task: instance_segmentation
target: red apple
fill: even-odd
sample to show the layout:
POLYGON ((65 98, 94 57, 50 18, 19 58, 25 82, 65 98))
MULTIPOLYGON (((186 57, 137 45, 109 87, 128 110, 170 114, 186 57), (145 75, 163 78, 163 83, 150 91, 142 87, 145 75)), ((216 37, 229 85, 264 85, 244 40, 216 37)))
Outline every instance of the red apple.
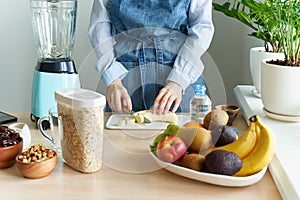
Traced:
POLYGON ((159 142, 157 146, 157 156, 160 160, 171 163, 175 162, 183 158, 186 153, 187 149, 185 142, 180 138, 176 136, 172 135, 170 136, 166 136, 162 138, 159 142))

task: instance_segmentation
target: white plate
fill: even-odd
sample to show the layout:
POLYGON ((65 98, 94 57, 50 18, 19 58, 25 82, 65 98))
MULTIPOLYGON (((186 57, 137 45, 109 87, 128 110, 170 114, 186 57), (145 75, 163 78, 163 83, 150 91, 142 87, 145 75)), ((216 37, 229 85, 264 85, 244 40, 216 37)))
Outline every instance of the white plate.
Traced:
POLYGON ((221 186, 234 187, 239 187, 248 186, 256 183, 262 179, 267 169, 267 167, 264 168, 264 169, 257 173, 253 175, 244 177, 238 177, 223 175, 200 172, 177 165, 164 162, 158 159, 155 154, 153 154, 150 149, 150 152, 151 155, 159 166, 175 174, 191 179, 203 182, 221 186))
MULTIPOLYGON (((165 129, 169 123, 163 122, 154 122, 147 124, 146 123, 140 124, 136 123, 134 124, 118 126, 116 125, 117 123, 118 122, 125 119, 126 117, 130 117, 132 115, 128 114, 112 114, 107 121, 106 126, 106 128, 111 129, 129 129, 133 130, 138 129, 157 130, 165 129)), ((182 125, 188 121, 190 120, 190 118, 188 114, 178 114, 178 125, 182 125)))
POLYGON ((294 122, 300 122, 300 116, 292 116, 282 115, 275 113, 269 111, 264 108, 263 107, 263 112, 268 116, 271 118, 281 121, 294 122))

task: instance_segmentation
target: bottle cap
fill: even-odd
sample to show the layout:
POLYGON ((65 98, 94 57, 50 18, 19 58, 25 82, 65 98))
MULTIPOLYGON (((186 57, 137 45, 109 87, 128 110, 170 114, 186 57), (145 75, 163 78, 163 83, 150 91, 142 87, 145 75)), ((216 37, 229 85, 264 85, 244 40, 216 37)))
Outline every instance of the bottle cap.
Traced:
POLYGON ((198 95, 202 95, 200 96, 206 95, 206 88, 204 84, 203 85, 197 84, 195 90, 195 94, 198 95))

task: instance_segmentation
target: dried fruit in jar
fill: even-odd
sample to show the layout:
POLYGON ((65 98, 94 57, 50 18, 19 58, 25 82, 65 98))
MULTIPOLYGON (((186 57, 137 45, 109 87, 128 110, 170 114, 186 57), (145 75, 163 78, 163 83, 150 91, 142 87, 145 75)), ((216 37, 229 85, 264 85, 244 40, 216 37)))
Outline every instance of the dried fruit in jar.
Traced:
POLYGON ((8 128, 3 126, 0 126, 0 147, 5 147, 12 146, 19 143, 22 140, 19 133, 14 131, 14 130, 8 128))

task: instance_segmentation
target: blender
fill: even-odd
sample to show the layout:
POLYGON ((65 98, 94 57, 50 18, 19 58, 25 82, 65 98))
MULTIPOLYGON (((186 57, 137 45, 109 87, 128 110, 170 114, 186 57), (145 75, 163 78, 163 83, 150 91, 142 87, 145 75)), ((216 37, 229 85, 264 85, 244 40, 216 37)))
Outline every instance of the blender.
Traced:
POLYGON ((31 114, 31 119, 37 122, 38 119, 43 116, 48 116, 48 112, 50 108, 56 105, 54 94, 56 90, 66 88, 79 88, 80 84, 79 77, 75 67, 75 62, 71 59, 71 55, 74 45, 77 8, 77 0, 30 0, 31 11, 32 15, 32 25, 35 44, 39 57, 35 66, 32 87, 31 114))

